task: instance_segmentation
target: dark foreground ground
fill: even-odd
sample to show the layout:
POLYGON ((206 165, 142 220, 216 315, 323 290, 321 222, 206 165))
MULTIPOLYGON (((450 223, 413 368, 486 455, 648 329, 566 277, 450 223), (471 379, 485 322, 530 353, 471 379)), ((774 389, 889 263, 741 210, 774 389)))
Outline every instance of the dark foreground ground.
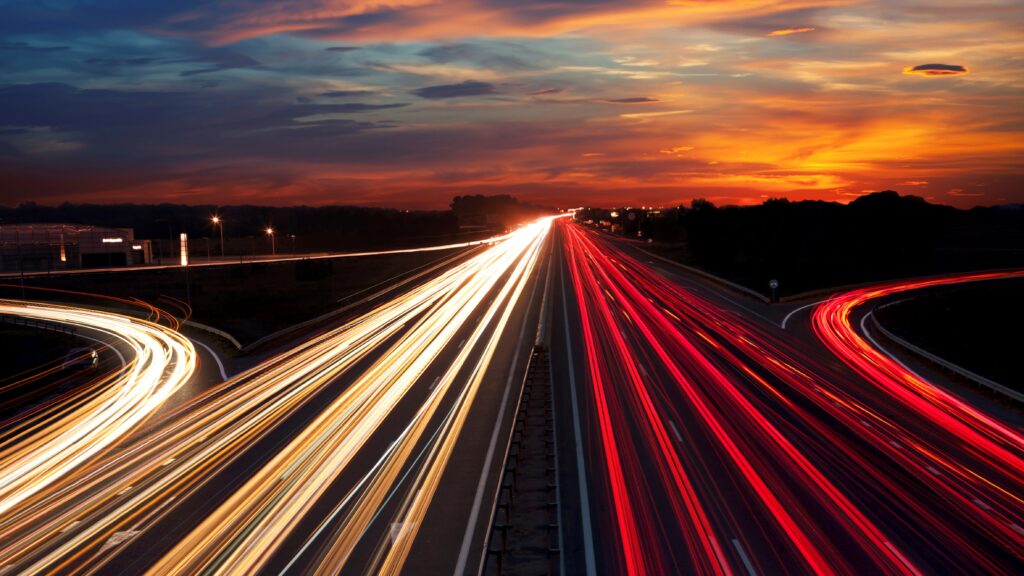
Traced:
POLYGON ((879 321, 887 328, 899 336, 951 362, 1019 391, 1024 392, 1024 374, 1019 363, 1021 348, 1020 328, 1024 323, 1024 281, 1007 281, 995 283, 982 283, 922 294, 908 300, 877 310, 879 321))

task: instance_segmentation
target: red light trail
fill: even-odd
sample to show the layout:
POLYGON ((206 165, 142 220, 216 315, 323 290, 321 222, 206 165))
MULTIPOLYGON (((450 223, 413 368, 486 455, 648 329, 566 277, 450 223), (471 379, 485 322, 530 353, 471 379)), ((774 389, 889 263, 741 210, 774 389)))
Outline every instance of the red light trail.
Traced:
POLYGON ((879 294, 872 291, 831 301, 815 311, 815 329, 828 348, 808 338, 806 343, 765 324, 753 322, 647 268, 624 249, 572 224, 559 226, 581 320, 587 382, 582 408, 594 415, 589 456, 597 481, 595 496, 612 504, 598 509, 596 524, 608 534, 610 573, 782 573, 786 572, 911 574, 970 570, 1012 574, 1024 560, 1022 452, 1019 433, 948 394, 899 372, 897 365, 863 343, 849 325, 850 309, 879 294), (855 368, 854 374, 835 364, 829 349, 855 368))

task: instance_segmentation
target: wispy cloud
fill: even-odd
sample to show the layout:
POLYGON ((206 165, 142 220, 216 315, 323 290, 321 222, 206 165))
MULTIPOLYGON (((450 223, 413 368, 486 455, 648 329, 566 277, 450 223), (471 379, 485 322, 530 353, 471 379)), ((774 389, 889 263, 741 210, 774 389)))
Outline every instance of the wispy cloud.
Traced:
POLYGON ((787 28, 774 30, 768 33, 767 36, 774 37, 785 36, 810 32, 817 30, 813 27, 798 27, 794 28, 787 28))
POLYGON ((428 99, 442 99, 489 95, 496 94, 496 87, 491 83, 467 80, 461 83, 429 86, 413 90, 413 94, 428 99))

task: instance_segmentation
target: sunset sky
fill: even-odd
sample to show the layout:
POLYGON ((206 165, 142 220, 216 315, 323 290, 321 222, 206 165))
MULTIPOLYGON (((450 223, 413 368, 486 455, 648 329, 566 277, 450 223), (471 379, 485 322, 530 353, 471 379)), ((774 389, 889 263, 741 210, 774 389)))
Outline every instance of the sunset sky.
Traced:
POLYGON ((757 203, 768 197, 849 201, 859 195, 887 188, 962 207, 1024 201, 1024 2, 994 1, 563 0, 229 1, 173 0, 0 0, 0 204, 34 201, 307 204, 358 204, 418 208, 443 208, 456 193, 507 193, 545 205, 678 204, 700 196, 721 204, 757 203))

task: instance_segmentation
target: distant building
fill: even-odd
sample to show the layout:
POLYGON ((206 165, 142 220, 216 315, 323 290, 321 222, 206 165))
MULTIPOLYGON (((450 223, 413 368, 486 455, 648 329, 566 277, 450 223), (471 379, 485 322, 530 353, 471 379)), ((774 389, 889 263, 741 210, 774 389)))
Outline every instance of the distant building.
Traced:
POLYGON ((150 264, 152 256, 150 240, 135 240, 133 230, 126 228, 109 228, 77 224, 0 224, 0 272, 58 270, 76 268, 90 268, 150 264))

